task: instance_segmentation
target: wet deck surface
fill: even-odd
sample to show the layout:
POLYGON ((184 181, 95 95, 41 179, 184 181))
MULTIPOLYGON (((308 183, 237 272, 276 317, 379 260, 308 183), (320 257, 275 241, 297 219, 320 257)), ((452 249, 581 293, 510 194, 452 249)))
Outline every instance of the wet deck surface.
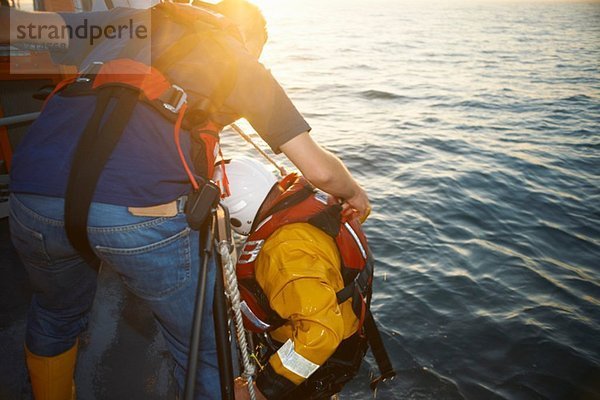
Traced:
MULTIPOLYGON (((88 330, 80 338, 80 346, 76 373, 77 395, 78 400, 104 400, 175 399, 175 387, 170 374, 172 366, 162 339, 158 334, 150 313, 138 300, 127 293, 116 274, 109 268, 103 268, 99 276, 97 293, 88 330)), ((23 347, 25 328, 25 318, 31 295, 27 276, 10 242, 7 213, 8 178, 4 164, 0 161, 0 400, 31 399, 31 391, 25 366, 23 347)), ((52 82, 41 80, 1 82, 0 103, 5 115, 18 115, 24 113, 39 111, 42 101, 32 99, 32 95, 42 86, 52 82)), ((28 122, 9 127, 9 139, 14 149, 28 128, 28 122)))
MULTIPOLYGON (((110 267, 103 267, 100 272, 97 292, 90 318, 88 330, 81 335, 76 375, 77 400, 170 400, 176 398, 176 389, 171 373, 173 365, 162 338, 158 333, 150 312, 138 299, 128 294, 115 272, 110 267)), ((31 291, 26 273, 10 243, 7 218, 0 218, 0 400, 32 400, 31 390, 25 365, 23 350, 26 312, 30 301, 31 291)), ((372 356, 368 354, 357 378, 344 389, 342 398, 364 399, 369 380, 370 372, 375 366, 372 356)), ((377 399, 399 398, 397 393, 412 393, 420 384, 405 373, 401 379, 379 385, 377 399)), ((447 393, 445 385, 426 383, 427 388, 436 387, 442 391, 431 397, 438 400, 461 398, 447 393)), ((409 355, 396 355, 395 361, 408 365, 414 364, 409 355)))
MULTIPOLYGON (((171 376, 172 364, 161 336, 159 336, 150 312, 138 300, 127 293, 116 274, 109 268, 103 267, 98 278, 98 289, 90 320, 89 329, 80 338, 80 347, 76 375, 78 400, 149 399, 175 399, 175 388, 171 376)), ((0 400, 31 399, 31 391, 24 362, 23 347, 25 328, 25 317, 31 294, 26 274, 10 243, 7 218, 1 218, 0 226, 0 400)))

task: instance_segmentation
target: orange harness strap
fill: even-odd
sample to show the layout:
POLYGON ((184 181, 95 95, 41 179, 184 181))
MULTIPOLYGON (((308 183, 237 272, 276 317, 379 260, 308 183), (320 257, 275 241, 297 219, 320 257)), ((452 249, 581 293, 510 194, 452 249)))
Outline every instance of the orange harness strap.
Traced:
POLYGON ((176 118, 173 131, 175 143, 183 166, 194 189, 199 190, 199 184, 189 166, 181 149, 180 136, 181 128, 187 107, 187 97, 183 89, 171 84, 158 69, 130 59, 115 59, 101 65, 97 72, 83 73, 78 77, 72 78, 61 81, 47 98, 44 105, 56 94, 75 82, 90 82, 93 90, 108 86, 123 86, 132 87, 138 90, 140 94, 140 98, 152 102, 158 101, 162 103, 165 109, 175 114, 176 118))

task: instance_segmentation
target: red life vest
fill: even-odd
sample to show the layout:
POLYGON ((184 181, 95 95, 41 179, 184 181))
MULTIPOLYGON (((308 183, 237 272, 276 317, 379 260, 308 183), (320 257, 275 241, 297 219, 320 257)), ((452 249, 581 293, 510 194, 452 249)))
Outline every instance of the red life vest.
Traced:
POLYGON ((273 330, 287 322, 271 309, 267 297, 255 278, 255 262, 265 242, 276 230, 285 225, 295 223, 308 223, 320 229, 334 239, 340 255, 341 263, 341 271, 345 287, 337 293, 339 304, 351 298, 354 311, 359 319, 360 327, 370 303, 373 269, 373 259, 365 236, 357 218, 343 220, 341 213, 342 208, 338 200, 332 196, 317 190, 302 177, 292 174, 282 180, 278 188, 281 192, 268 210, 262 211, 255 222, 251 233, 243 247, 236 268, 242 303, 242 310, 246 328, 259 333, 273 330))
MULTIPOLYGON (((186 26, 183 36, 163 52, 150 66, 132 59, 139 52, 134 41, 128 42, 116 59, 105 62, 99 61, 93 63, 77 77, 61 82, 47 99, 59 93, 63 96, 95 95, 96 99, 95 109, 90 111, 90 118, 75 150, 65 197, 65 228, 70 242, 90 264, 98 266, 99 261, 92 250, 87 237, 87 218, 94 191, 104 166, 115 148, 138 102, 144 102, 172 123, 174 140, 184 168, 194 189, 197 194, 211 176, 218 147, 218 134, 222 127, 211 122, 212 115, 219 110, 234 87, 237 65, 226 46, 214 46, 223 52, 223 57, 231 58, 213 92, 188 106, 186 91, 168 79, 168 71, 195 47, 200 39, 208 38, 218 43, 226 35, 244 42, 238 30, 221 15, 206 9, 179 4, 161 4, 154 7, 150 12, 160 20, 171 19, 186 26), (190 132, 193 167, 196 177, 188 165, 180 145, 180 132, 182 127, 190 132), (108 107, 112 101, 114 106, 108 107)), ((153 29, 160 28, 161 23, 154 23, 153 29)))
MULTIPOLYGON (((202 97, 192 106, 187 104, 187 94, 185 90, 168 79, 165 73, 191 50, 202 37, 223 35, 230 36, 244 44, 243 38, 237 26, 227 18, 211 9, 186 4, 170 3, 160 3, 151 10, 152 15, 159 14, 186 27, 186 33, 170 47, 150 66, 130 58, 132 49, 125 48, 119 58, 104 62, 95 62, 91 64, 76 77, 65 79, 58 84, 45 100, 45 104, 56 94, 66 92, 68 96, 81 95, 96 95, 100 89, 110 87, 127 87, 140 92, 139 100, 151 106, 160 114, 174 124, 174 139, 179 148, 179 132, 181 128, 188 130, 192 139, 194 172, 205 180, 213 176, 215 160, 218 152, 219 134, 223 127, 211 121, 211 114, 217 111, 232 89, 232 81, 237 73, 237 66, 233 66, 223 73, 223 78, 211 95, 202 97)), ((196 191, 199 186, 181 153, 183 165, 196 191)), ((155 30, 161 29, 158 23, 153 25, 155 30)), ((221 51, 226 51, 220 46, 221 51)))

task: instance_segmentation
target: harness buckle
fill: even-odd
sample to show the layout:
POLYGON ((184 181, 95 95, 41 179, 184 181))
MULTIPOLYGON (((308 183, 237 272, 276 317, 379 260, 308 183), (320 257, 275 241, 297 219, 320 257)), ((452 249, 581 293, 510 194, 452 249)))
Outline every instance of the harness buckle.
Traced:
POLYGON ((187 102, 187 94, 184 89, 176 85, 172 85, 170 89, 174 91, 168 94, 167 101, 163 101, 163 107, 169 111, 177 114, 185 103, 187 102))
POLYGON ((75 79, 75 82, 82 83, 82 82, 87 83, 91 82, 94 76, 98 74, 104 63, 100 61, 95 61, 89 64, 80 72, 79 77, 75 79))

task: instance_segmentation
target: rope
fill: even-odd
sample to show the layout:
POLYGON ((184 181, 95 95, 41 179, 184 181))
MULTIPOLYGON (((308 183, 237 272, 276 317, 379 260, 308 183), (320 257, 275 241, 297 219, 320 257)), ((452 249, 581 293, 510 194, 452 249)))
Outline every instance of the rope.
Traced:
POLYGON ((246 333, 243 324, 241 308, 240 294, 235 270, 234 257, 231 253, 235 253, 235 247, 231 246, 228 241, 223 240, 218 243, 218 251, 223 261, 224 278, 226 291, 230 301, 234 316, 234 323, 236 330, 236 334, 242 358, 243 371, 242 376, 248 383, 248 389, 251 400, 256 400, 256 395, 254 390, 253 379, 255 372, 255 368, 250 359, 246 337, 246 333))
POLYGON ((252 140, 250 136, 245 133, 237 124, 233 123, 230 126, 245 140, 250 144, 269 162, 276 167, 282 177, 286 177, 287 173, 284 167, 278 165, 277 162, 264 151, 252 140))

